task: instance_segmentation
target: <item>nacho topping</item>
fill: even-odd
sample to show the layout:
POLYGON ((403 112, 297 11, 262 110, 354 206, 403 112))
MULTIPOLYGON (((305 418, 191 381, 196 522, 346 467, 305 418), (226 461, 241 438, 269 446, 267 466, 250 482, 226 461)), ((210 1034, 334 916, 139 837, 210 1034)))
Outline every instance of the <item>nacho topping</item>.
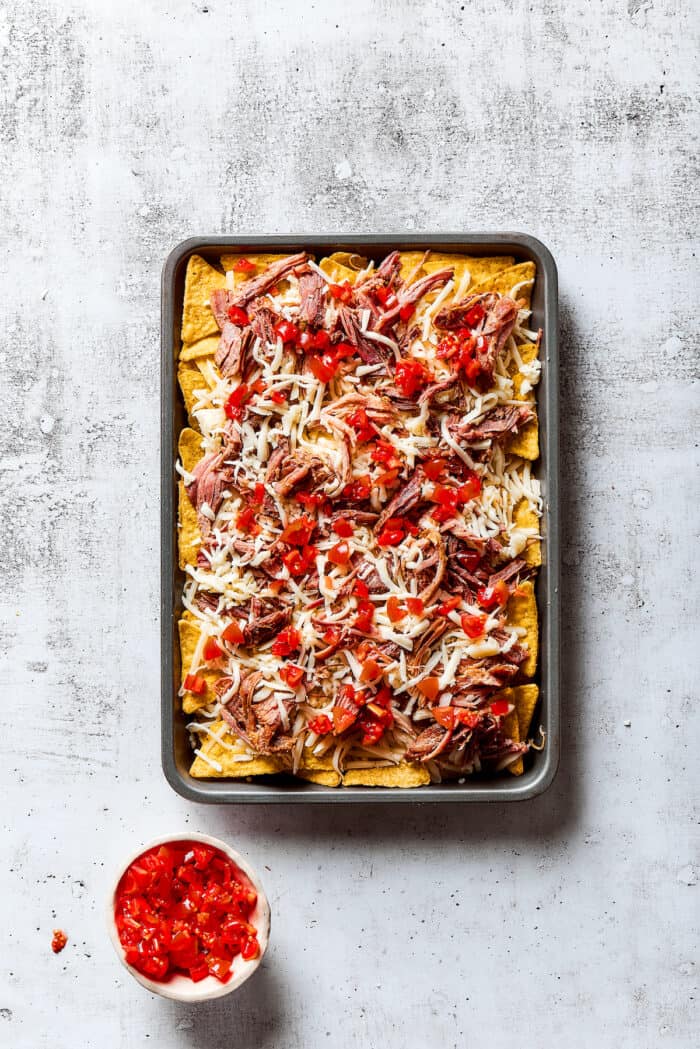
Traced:
POLYGON ((521 266, 511 295, 491 289, 469 294, 470 272, 449 265, 431 269, 429 253, 406 273, 398 251, 376 266, 354 257, 353 267, 333 258, 318 265, 305 253, 275 259, 260 272, 253 261, 239 259, 209 296, 221 336, 214 356, 197 360, 201 381, 191 394, 190 416, 199 431, 200 461, 181 466, 185 488, 197 516, 200 542, 196 557, 187 562, 183 603, 201 638, 184 669, 183 693, 196 695, 197 720, 189 726, 198 743, 213 735, 223 747, 222 724, 231 730, 231 752, 262 756, 297 773, 313 758, 338 772, 411 762, 424 764, 433 780, 508 767, 529 749, 519 732, 507 729, 515 706, 503 697, 505 686, 522 680, 532 639, 510 612, 528 593, 528 577, 535 571, 541 498, 528 461, 509 448, 537 423, 533 400, 525 396, 539 378, 538 334, 528 330, 521 266))

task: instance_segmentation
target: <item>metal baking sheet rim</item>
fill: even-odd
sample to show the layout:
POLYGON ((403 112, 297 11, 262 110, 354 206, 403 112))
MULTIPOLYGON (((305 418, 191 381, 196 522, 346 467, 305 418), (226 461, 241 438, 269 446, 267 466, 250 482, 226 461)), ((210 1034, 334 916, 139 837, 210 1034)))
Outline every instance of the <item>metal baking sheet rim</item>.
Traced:
POLYGON ((161 347, 161 690, 162 764, 165 777, 176 792, 189 800, 204 803, 445 803, 525 801, 549 788, 557 772, 560 752, 560 631, 558 298, 556 265, 550 252, 538 239, 524 233, 401 234, 361 235, 217 236, 189 238, 176 246, 167 257, 162 272, 161 347), (178 593, 182 577, 177 562, 177 476, 174 466, 177 453, 177 437, 185 417, 176 377, 185 266, 190 255, 217 256, 226 247, 247 252, 308 250, 315 253, 349 249, 379 258, 391 250, 448 250, 466 254, 511 254, 519 261, 535 261, 538 270, 533 299, 533 327, 543 329, 542 377, 538 390, 541 456, 535 468, 543 488, 543 564, 538 577, 537 590, 540 625, 540 652, 537 678, 541 696, 537 714, 547 737, 544 751, 532 755, 530 765, 520 777, 453 782, 410 789, 367 787, 330 788, 292 781, 197 780, 188 774, 191 751, 177 694, 179 685, 179 646, 177 640, 178 593))

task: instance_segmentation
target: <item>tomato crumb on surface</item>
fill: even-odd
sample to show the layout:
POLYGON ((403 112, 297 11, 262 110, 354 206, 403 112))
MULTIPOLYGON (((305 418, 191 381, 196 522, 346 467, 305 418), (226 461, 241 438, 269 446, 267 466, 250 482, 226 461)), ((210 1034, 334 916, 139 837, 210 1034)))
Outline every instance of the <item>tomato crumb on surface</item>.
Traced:
POLYGON ((127 963, 151 979, 164 982, 177 973, 198 982, 210 975, 225 984, 230 979, 235 958, 252 959, 259 954, 257 930, 250 919, 257 903, 257 894, 245 874, 221 851, 207 844, 184 840, 150 848, 132 862, 121 878, 115 896, 115 922, 127 963))
POLYGON ((67 936, 63 930, 59 929, 53 929, 53 937, 51 943, 51 948, 54 954, 58 954, 63 950, 67 943, 67 936))

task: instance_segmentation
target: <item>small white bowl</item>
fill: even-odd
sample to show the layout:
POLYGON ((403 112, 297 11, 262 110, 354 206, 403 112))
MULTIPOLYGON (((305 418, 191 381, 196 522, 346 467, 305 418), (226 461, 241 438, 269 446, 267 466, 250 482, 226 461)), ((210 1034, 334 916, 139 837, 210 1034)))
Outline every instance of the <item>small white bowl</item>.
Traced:
POLYGON ((222 997, 238 989, 258 968, 268 946, 270 927, 270 909, 268 900, 257 874, 241 855, 222 841, 209 835, 186 831, 180 834, 160 837, 140 847, 129 856, 120 868, 114 881, 107 903, 107 922, 109 935, 119 959, 132 976, 149 991, 166 998, 191 1003, 222 997), (256 928, 260 952, 255 959, 245 960, 239 954, 234 961, 232 975, 228 982, 222 983, 212 975, 196 983, 186 976, 176 973, 166 982, 155 981, 138 971, 126 961, 124 949, 120 941, 115 920, 115 896, 120 881, 128 866, 143 853, 154 847, 180 841, 200 842, 216 848, 226 855, 248 878, 257 894, 257 904, 251 915, 251 922, 256 928))

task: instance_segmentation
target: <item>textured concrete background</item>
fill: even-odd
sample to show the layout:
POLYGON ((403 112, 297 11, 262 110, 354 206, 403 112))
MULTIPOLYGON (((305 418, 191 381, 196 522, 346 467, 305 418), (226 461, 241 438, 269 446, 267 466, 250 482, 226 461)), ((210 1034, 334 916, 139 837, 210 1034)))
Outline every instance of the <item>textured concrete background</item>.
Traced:
POLYGON ((696 19, 687 0, 572 0, 568 3, 330 0, 314 3, 5 0, 0 9, 2 112, 1 512, 0 643, 4 665, 2 940, 0 1042, 14 1049, 144 1046, 165 1049, 463 1046, 688 1047, 693 1041, 698 877, 697 794, 697 507, 697 270, 690 232, 697 224, 696 19), (520 229, 544 239, 559 262, 563 329, 564 651, 565 738, 561 773, 551 790, 535 802, 512 808, 204 809, 181 801, 162 780, 158 755, 158 328, 160 267, 173 243, 198 232, 520 229), (109 870, 139 840, 188 826, 225 836, 249 855, 265 876, 274 911, 272 946, 262 971, 236 998, 193 1009, 148 997, 119 967, 103 930, 103 897, 109 870), (59 957, 48 949, 53 926, 65 927, 71 942, 59 957))

